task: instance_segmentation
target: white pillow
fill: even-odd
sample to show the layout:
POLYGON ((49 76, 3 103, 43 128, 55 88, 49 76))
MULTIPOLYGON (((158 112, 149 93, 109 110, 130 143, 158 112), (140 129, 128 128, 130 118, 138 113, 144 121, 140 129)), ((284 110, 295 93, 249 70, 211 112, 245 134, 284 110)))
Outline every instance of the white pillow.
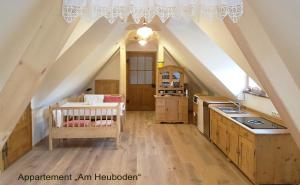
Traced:
POLYGON ((87 94, 85 95, 84 96, 84 102, 85 102, 91 105, 102 103, 103 103, 104 97, 104 95, 97 95, 91 94, 87 94))

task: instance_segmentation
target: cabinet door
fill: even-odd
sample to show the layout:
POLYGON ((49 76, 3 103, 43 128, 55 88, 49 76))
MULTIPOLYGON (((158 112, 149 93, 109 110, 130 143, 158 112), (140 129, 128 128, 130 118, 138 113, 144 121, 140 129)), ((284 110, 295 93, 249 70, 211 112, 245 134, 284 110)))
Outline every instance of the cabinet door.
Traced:
POLYGON ((188 121, 188 99, 186 98, 179 98, 178 107, 178 114, 179 118, 178 116, 179 121, 183 121, 185 123, 189 122, 188 121))
POLYGON ((217 120, 216 113, 214 111, 210 110, 210 138, 214 144, 215 143, 217 142, 217 120))
POLYGON ((254 181, 255 175, 255 144, 248 140, 243 137, 239 137, 239 160, 238 164, 241 170, 253 181, 254 181))
POLYGON ((216 143, 219 148, 225 153, 227 153, 227 132, 226 134, 227 130, 226 127, 227 127, 225 122, 222 121, 224 120, 220 117, 217 122, 217 143, 216 143))
POLYGON ((238 155, 239 137, 239 130, 234 127, 234 125, 228 121, 227 128, 227 152, 228 158, 232 160, 235 164, 238 164, 238 155))
POLYGON ((166 111, 165 109, 166 115, 165 113, 166 118, 165 116, 166 121, 177 121, 178 119, 178 102, 179 102, 177 98, 176 99, 171 98, 167 98, 166 100, 165 98, 165 103, 166 111))
POLYGON ((28 106, 23 114, 19 120, 17 124, 7 141, 7 151, 5 154, 4 159, 5 169, 19 159, 29 151, 32 149, 32 122, 31 111, 31 107, 29 104, 28 106))
POLYGON ((156 120, 159 121, 161 120, 165 120, 165 113, 166 115, 165 108, 166 110, 165 104, 165 100, 161 98, 156 98, 156 112, 155 110, 156 116, 156 120))

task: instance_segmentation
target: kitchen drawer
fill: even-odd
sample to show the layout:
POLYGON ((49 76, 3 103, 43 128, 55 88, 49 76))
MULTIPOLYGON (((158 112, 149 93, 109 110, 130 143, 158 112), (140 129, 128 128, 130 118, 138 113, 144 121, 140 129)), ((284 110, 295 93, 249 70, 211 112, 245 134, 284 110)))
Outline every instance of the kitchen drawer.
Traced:
POLYGON ((254 143, 255 143, 255 135, 244 129, 240 127, 239 130, 240 132, 240 136, 254 143))

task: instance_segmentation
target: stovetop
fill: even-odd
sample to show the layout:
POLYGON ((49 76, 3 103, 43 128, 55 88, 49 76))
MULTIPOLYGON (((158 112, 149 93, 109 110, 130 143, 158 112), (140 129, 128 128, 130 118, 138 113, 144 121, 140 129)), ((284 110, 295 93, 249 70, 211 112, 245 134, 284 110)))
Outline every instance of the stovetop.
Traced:
POLYGON ((231 117, 235 120, 249 127, 249 128, 256 129, 286 129, 286 128, 270 121, 263 118, 257 117, 231 117))

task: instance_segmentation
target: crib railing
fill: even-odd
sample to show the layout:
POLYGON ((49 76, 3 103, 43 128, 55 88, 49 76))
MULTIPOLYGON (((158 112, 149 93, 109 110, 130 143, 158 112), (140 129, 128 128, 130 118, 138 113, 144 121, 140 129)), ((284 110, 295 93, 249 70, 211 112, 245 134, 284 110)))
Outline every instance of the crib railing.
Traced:
POLYGON ((118 120, 120 120, 120 105, 119 103, 115 106, 89 106, 83 107, 85 106, 75 107, 66 107, 54 106, 50 107, 51 118, 51 126, 54 127, 58 128, 63 127, 85 127, 106 126, 110 126, 118 120))
POLYGON ((120 113, 120 103, 116 103, 116 106, 88 106, 68 107, 60 106, 56 105, 49 108, 50 113, 49 126, 49 150, 52 151, 53 147, 53 139, 72 138, 116 138, 116 145, 118 148, 120 137, 121 126, 120 113))

